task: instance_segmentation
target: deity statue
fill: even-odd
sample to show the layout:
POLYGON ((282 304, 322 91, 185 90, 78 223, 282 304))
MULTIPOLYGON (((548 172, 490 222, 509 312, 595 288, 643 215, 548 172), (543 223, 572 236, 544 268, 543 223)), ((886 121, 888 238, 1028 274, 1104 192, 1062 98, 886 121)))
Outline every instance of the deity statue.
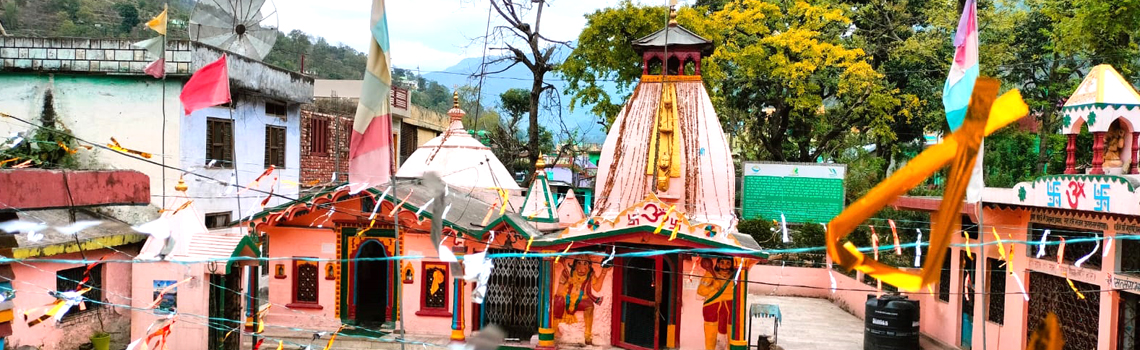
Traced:
POLYGON ((585 324, 584 337, 586 345, 592 345, 592 327, 594 306, 601 303, 601 298, 595 296, 594 292, 600 292, 605 278, 611 267, 604 265, 596 276, 593 267, 594 262, 587 258, 569 259, 562 272, 558 287, 553 302, 553 315, 556 338, 559 332, 559 323, 572 324, 577 323, 576 312, 583 311, 585 324))
POLYGON ((697 291, 698 295, 704 298, 702 313, 704 321, 705 343, 705 350, 715 350, 719 336, 724 336, 727 344, 727 332, 732 312, 734 294, 730 287, 736 266, 732 258, 723 257, 712 259, 701 259, 701 266, 705 271, 697 291))

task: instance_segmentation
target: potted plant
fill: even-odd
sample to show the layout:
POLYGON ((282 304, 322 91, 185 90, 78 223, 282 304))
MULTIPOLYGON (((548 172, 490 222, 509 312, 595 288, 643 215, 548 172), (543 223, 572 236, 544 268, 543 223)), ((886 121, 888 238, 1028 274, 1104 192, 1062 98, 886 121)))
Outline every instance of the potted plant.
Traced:
POLYGON ((98 331, 91 336, 90 339, 92 343, 95 350, 109 350, 110 342, 110 334, 103 331, 98 331))

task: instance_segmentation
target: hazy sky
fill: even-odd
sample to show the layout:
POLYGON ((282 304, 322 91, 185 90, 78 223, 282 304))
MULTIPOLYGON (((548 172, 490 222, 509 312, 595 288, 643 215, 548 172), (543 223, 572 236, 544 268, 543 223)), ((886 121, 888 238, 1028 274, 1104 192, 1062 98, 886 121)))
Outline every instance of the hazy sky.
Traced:
MULTIPOLYGON (((387 0, 386 5, 389 24, 393 63, 396 67, 412 69, 419 68, 424 72, 444 69, 457 63, 463 58, 481 56, 483 45, 481 40, 471 43, 474 39, 482 36, 486 27, 489 4, 486 0, 387 0)), ((273 0, 278 8, 281 29, 286 32, 296 29, 325 38, 332 43, 343 43, 363 52, 367 51, 370 34, 368 30, 371 2, 366 0, 273 0)), ((549 38, 557 40, 575 40, 585 24, 584 15, 598 9, 617 4, 619 0, 547 0, 540 29, 549 38)), ((493 14, 491 25, 502 24, 493 14)), ((534 14, 527 16, 532 22, 534 14)))

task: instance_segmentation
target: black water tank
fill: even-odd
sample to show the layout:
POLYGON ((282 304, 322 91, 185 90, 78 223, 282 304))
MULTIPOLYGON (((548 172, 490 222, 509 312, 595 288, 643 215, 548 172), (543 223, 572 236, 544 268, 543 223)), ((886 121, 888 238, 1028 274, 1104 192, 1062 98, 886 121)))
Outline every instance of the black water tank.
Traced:
POLYGON ((918 301, 908 299, 904 296, 894 295, 884 295, 878 298, 873 294, 869 294, 865 310, 864 350, 919 350, 919 323, 920 309, 918 301))

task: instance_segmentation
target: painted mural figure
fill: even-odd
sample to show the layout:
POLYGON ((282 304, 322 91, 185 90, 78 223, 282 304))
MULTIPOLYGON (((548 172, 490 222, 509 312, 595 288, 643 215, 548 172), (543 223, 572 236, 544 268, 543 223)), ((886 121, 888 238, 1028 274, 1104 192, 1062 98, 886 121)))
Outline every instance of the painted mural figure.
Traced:
POLYGON ((601 303, 601 299, 593 294, 600 291, 605 278, 611 267, 602 267, 601 272, 596 275, 592 266, 594 261, 587 259, 570 259, 563 270, 553 302, 553 316, 555 323, 556 338, 560 323, 573 324, 578 322, 575 313, 582 310, 584 318, 584 339, 586 344, 592 345, 592 330, 594 306, 601 303))
POLYGON ((715 264, 713 259, 702 259, 700 263, 705 272, 697 291, 698 295, 704 298, 702 312, 704 321, 705 343, 705 350, 713 350, 717 347, 718 336, 724 336, 727 343, 727 332, 732 312, 734 293, 730 290, 732 275, 736 267, 732 258, 715 258, 715 264))

